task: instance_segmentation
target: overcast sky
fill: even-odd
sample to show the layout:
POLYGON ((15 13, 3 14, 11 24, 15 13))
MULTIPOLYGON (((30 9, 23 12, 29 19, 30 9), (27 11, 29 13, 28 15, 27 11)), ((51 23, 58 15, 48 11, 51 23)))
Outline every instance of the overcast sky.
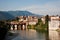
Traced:
POLYGON ((33 13, 43 15, 48 15, 46 14, 51 15, 60 15, 60 0, 0 0, 0 11, 9 11, 13 10, 11 11, 20 10, 24 10, 22 11, 26 10, 24 11, 29 11, 33 13))

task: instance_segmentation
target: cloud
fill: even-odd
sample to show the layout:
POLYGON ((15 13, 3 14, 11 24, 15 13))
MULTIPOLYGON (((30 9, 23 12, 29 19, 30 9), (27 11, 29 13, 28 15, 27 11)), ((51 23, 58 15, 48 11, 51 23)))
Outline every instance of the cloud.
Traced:
POLYGON ((44 6, 39 6, 35 5, 37 6, 31 6, 19 9, 22 10, 26 10, 36 14, 45 15, 49 14, 50 15, 56 15, 60 13, 60 8, 54 7, 50 7, 48 4, 48 7, 44 6))
POLYGON ((46 14, 51 15, 58 15, 60 12, 60 1, 56 1, 52 2, 47 2, 46 4, 42 5, 34 5, 23 7, 17 10, 26 10, 36 14, 44 15, 48 15, 46 14))
MULTIPOLYGON (((12 11, 17 10, 26 10, 36 14, 43 15, 48 15, 46 14, 51 15, 56 15, 60 13, 60 1, 59 0, 55 1, 51 1, 44 3, 46 4, 38 5, 40 4, 36 5, 38 4, 27 6, 16 8, 8 8, 5 10, 9 9, 7 10, 14 10, 12 11)), ((0 10, 1 10, 1 9, 0 8, 0 10)))

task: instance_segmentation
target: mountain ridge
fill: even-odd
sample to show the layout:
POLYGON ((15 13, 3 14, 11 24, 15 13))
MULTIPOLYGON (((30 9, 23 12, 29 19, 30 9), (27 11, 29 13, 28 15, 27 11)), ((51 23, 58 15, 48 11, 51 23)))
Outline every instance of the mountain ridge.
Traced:
POLYGON ((41 17, 43 15, 38 15, 30 12, 28 11, 0 11, 0 20, 4 20, 8 19, 6 20, 10 19, 9 20, 14 18, 18 16, 34 16, 41 17))

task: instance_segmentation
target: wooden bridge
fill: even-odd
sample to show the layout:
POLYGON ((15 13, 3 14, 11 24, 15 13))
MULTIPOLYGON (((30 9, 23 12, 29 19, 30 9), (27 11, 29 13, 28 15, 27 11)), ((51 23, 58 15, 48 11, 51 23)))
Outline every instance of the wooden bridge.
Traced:
POLYGON ((9 22, 11 23, 7 23, 9 30, 26 30, 27 28, 27 23, 25 22, 9 22))

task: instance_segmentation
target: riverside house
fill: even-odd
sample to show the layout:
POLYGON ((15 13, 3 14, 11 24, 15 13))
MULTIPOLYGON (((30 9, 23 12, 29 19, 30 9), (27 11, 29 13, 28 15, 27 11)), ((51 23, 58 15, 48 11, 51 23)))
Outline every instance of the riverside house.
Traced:
POLYGON ((50 16, 49 26, 49 30, 56 30, 60 28, 60 17, 58 16, 50 16))

